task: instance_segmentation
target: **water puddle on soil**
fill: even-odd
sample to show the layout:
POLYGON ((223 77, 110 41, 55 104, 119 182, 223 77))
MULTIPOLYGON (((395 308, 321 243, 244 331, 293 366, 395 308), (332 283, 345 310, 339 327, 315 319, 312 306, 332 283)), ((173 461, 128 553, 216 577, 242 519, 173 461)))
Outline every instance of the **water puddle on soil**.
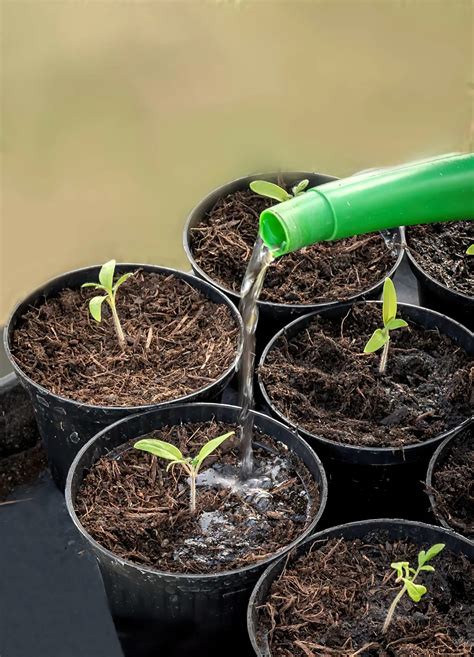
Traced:
POLYGON ((240 465, 217 462, 210 468, 199 473, 196 482, 199 497, 199 489, 226 490, 229 494, 218 509, 202 512, 197 519, 200 532, 188 538, 173 550, 173 559, 178 562, 192 561, 207 567, 231 564, 254 549, 262 550, 266 538, 273 536, 272 523, 277 519, 283 522, 296 523, 303 530, 310 512, 311 498, 295 467, 287 456, 278 454, 265 447, 264 453, 260 450, 258 461, 255 465, 251 476, 244 480, 241 478, 240 465), (287 489, 289 497, 281 498, 282 489, 287 489))

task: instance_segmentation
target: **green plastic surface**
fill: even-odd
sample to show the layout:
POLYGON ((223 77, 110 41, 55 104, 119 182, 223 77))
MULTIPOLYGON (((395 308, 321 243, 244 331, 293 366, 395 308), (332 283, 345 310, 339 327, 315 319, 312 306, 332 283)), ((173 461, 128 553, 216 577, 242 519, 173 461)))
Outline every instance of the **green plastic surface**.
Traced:
POLYGON ((453 220, 469 220, 474 218, 474 154, 446 155, 393 168, 367 172, 312 188, 305 193, 265 210, 260 217, 260 234, 265 244, 278 256, 321 241, 332 240, 401 226, 453 220))

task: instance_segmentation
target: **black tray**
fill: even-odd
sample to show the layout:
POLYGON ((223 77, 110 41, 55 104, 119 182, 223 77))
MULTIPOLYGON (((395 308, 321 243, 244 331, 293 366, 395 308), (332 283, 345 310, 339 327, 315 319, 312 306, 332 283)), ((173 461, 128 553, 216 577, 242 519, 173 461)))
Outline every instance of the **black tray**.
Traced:
MULTIPOLYGON (((113 619, 109 611, 99 572, 93 557, 89 554, 66 512, 63 496, 53 483, 49 474, 46 470, 35 484, 15 490, 8 499, 14 503, 0 505, 0 657, 198 657, 229 656, 250 657, 254 654, 246 637, 223 636, 221 641, 208 645, 205 637, 187 636, 184 630, 177 636, 156 636, 152 628, 113 619)), ((404 259, 395 277, 399 301, 418 303, 416 281, 404 259)), ((237 400, 236 388, 231 385, 223 394, 223 403, 235 404, 237 400)), ((426 521, 426 515, 420 514, 419 521, 426 521)))

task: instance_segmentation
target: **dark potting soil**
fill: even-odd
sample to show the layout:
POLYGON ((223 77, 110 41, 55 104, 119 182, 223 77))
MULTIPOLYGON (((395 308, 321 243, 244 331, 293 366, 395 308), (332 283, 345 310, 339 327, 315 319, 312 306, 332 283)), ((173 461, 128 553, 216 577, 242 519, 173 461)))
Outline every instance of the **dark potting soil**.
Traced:
POLYGON ((269 353, 260 373, 268 395, 276 409, 295 424, 312 433, 340 443, 375 447, 388 446, 399 447, 425 441, 455 426, 470 416, 472 411, 472 375, 473 359, 449 338, 434 330, 428 331, 409 321, 409 327, 392 331, 386 372, 382 376, 378 371, 381 351, 365 355, 362 350, 374 330, 382 325, 381 306, 363 304, 354 306, 344 319, 316 318, 308 327, 292 338, 281 337, 269 353))
POLYGON ((432 492, 435 498, 438 512, 452 528, 469 538, 474 539, 474 432, 472 427, 451 441, 446 458, 434 470, 432 480, 432 492))
POLYGON ((440 657, 473 655, 474 635, 472 620, 472 610, 474 603, 474 567, 465 557, 455 555, 446 548, 431 562, 436 572, 422 572, 415 581, 425 585, 429 592, 416 604, 405 594, 398 605, 385 637, 381 631, 389 607, 401 587, 395 583, 396 573, 390 566, 392 562, 407 561, 416 567, 418 551, 431 545, 418 546, 408 541, 393 541, 383 532, 374 533, 363 540, 331 539, 290 565, 272 585, 266 604, 259 609, 259 628, 270 632, 271 657, 355 657, 440 657))
POLYGON ((90 289, 65 289, 56 297, 47 299, 38 307, 32 307, 26 312, 13 336, 13 354, 21 369, 37 383, 56 394, 93 405, 118 406, 136 406, 155 403, 177 398, 199 390, 219 378, 231 364, 235 357, 238 340, 238 328, 227 306, 211 302, 200 292, 176 276, 150 273, 139 270, 120 287, 117 296, 117 309, 128 344, 124 350, 120 348, 107 304, 103 304, 101 324, 92 319, 88 310, 88 300, 97 293, 90 289))
POLYGON ((425 272, 450 289, 470 296, 474 296, 474 257, 466 254, 468 247, 474 243, 474 221, 466 221, 430 224, 407 228, 407 242, 416 260, 425 272))
POLYGON ((18 385, 0 395, 0 500, 2 500, 19 485, 32 483, 46 467, 46 458, 39 437, 33 411, 29 397, 25 390, 18 385))
MULTIPOLYGON (((206 573, 234 569, 255 563, 277 552, 300 535, 317 512, 319 501, 318 488, 303 463, 287 451, 284 445, 256 432, 255 439, 270 446, 271 452, 258 448, 255 453, 260 475, 265 474, 258 489, 250 479, 243 489, 237 477, 238 447, 233 436, 205 461, 197 481, 197 512, 193 516, 189 510, 189 487, 186 474, 177 465, 166 473, 166 463, 142 451, 133 449, 134 440, 97 461, 86 476, 76 498, 76 510, 80 521, 93 538, 115 554, 134 562, 168 572, 206 573), (223 486, 219 482, 222 478, 234 480, 234 486, 223 486)), ((177 445, 185 455, 195 455, 205 441, 238 428, 220 422, 211 421, 204 423, 191 423, 163 428, 150 435, 177 445)))
MULTIPOLYGON (((326 301, 342 300, 368 289, 380 281, 393 265, 397 256, 396 251, 388 248, 382 236, 377 233, 331 242, 321 243, 278 258, 268 269, 260 300, 270 302, 292 304, 314 304, 326 301)), ((257 237, 259 214, 272 205, 272 201, 255 194, 249 190, 235 192, 220 199, 199 226, 191 229, 191 248, 196 262, 205 273, 224 287, 238 293, 257 237)))

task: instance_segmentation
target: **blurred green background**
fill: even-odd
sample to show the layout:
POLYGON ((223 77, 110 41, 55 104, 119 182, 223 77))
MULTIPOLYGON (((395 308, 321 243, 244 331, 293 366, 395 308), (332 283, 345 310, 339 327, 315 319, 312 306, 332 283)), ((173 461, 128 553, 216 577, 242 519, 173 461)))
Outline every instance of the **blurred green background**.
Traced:
POLYGON ((1 296, 0 322, 5 321, 12 304, 47 278, 73 268, 113 258, 188 268, 181 245, 182 226, 190 209, 212 188, 238 175, 269 169, 311 169, 341 176, 360 170, 446 152, 472 149, 473 3, 469 0, 371 1, 253 1, 57 2, 20 0, 2 3, 2 191, 1 296))

